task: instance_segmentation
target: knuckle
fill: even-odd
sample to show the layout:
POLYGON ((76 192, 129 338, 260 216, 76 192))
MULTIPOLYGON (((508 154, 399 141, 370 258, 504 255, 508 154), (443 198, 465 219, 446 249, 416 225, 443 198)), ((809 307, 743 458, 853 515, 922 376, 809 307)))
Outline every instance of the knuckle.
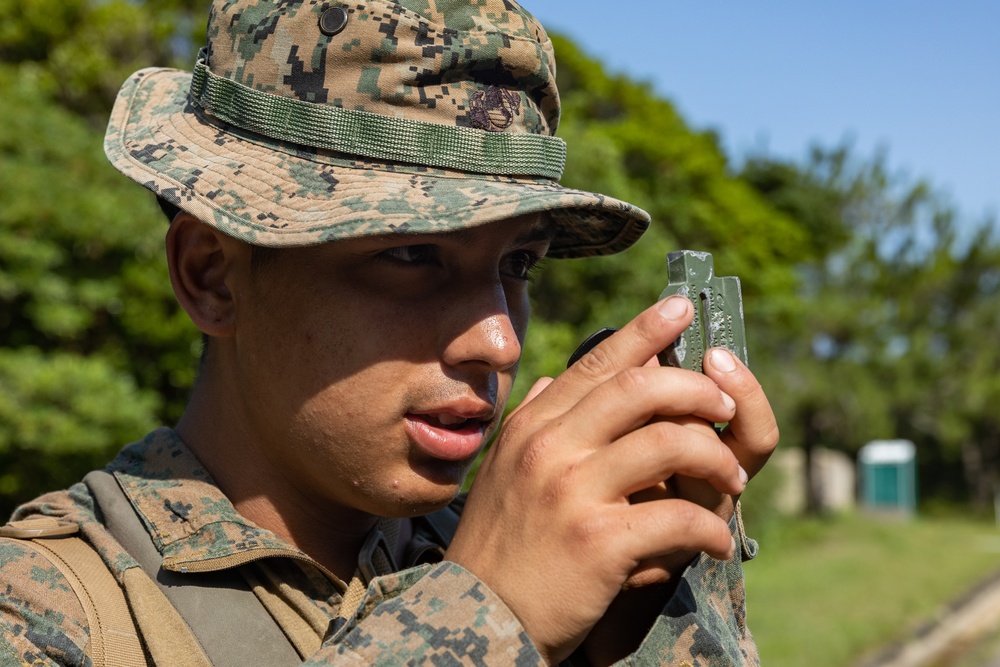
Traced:
POLYGON ((759 382, 748 370, 744 373, 740 374, 739 380, 736 384, 733 393, 734 399, 743 400, 752 397, 758 396, 763 400, 764 393, 762 385, 759 382))
POLYGON ((577 548, 587 552, 613 541, 613 534, 615 527, 610 519, 601 513, 588 516, 584 516, 572 523, 570 531, 570 539, 577 548))
POLYGON ((613 360, 604 346, 598 345, 578 360, 573 366, 587 376, 594 378, 600 378, 608 375, 613 372, 613 360))
POLYGON ((631 367, 615 373, 614 380, 617 387, 623 392, 630 395, 648 389, 648 380, 646 372, 643 368, 631 367))
POLYGON ((693 535, 698 535, 703 533, 705 525, 705 518, 694 503, 684 500, 678 500, 672 504, 672 520, 679 530, 683 530, 693 535))
POLYGON ((780 435, 779 428, 776 423, 772 423, 770 427, 760 439, 760 448, 761 450, 769 453, 776 449, 780 439, 780 435))
POLYGON ((540 495, 543 505, 554 509, 574 503, 574 492, 579 486, 577 482, 578 477, 577 466, 572 463, 568 465, 561 466, 559 470, 547 480, 540 495))
POLYGON ((557 437, 552 428, 544 427, 527 438, 517 465, 518 473, 525 477, 533 477, 539 473, 552 450, 557 437))
POLYGON ((512 440, 518 440, 526 435, 526 431, 533 420, 523 411, 516 411, 506 417, 503 421, 501 428, 501 434, 505 439, 512 440))
POLYGON ((683 501, 677 504, 677 520, 679 525, 687 527, 693 537, 712 543, 728 539, 728 529, 719 517, 691 502, 683 501))
MULTIPOLYGON (((670 419, 658 418, 642 426, 643 442, 647 448, 659 449, 658 445, 669 443, 677 437, 679 428, 684 428, 670 419)), ((671 450, 663 452, 663 454, 676 454, 671 450)))

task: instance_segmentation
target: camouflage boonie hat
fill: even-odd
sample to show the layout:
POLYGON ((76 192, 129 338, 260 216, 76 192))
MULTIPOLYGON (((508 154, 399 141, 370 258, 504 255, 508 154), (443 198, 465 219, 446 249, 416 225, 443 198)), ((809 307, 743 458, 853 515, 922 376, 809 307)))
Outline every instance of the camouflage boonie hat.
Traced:
POLYGON ((114 167, 167 201, 235 237, 262 246, 289 247, 378 234, 443 232, 471 227, 524 214, 547 212, 556 233, 549 254, 559 258, 613 253, 629 247, 649 225, 649 214, 629 204, 601 195, 558 186, 565 158, 565 143, 553 136, 560 114, 552 43, 535 19, 511 0, 420 0, 339 2, 328 0, 214 0, 209 18, 206 41, 192 73, 166 68, 141 69, 124 84, 114 105, 104 148, 114 167))

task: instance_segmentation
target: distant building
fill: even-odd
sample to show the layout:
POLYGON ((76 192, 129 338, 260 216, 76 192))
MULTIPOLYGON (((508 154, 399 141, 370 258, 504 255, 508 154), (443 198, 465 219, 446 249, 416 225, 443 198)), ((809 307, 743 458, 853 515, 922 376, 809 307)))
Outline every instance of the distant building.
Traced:
POLYGON ((868 511, 912 516, 916 510, 916 449, 913 443, 907 440, 874 440, 862 447, 858 454, 861 504, 868 511))
MULTIPOLYGON (((818 447, 813 454, 813 476, 822 510, 838 512, 853 509, 856 505, 856 478, 854 462, 850 456, 834 450, 818 447)), ((804 451, 800 448, 778 449, 770 463, 781 471, 782 480, 774 499, 776 509, 785 514, 801 514, 806 508, 805 469, 804 451)))

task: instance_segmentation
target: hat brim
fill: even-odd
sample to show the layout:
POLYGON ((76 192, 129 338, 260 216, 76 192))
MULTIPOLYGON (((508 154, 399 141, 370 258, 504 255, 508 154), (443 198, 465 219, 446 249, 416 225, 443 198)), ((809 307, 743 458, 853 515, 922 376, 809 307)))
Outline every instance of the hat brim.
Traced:
POLYGON ((105 141, 105 153, 119 171, 197 218, 251 244, 274 247, 314 245, 340 239, 395 233, 436 233, 463 229, 533 213, 548 213, 555 229, 549 256, 564 258, 611 254, 629 248, 649 226, 649 214, 633 205, 599 194, 566 188, 548 179, 483 175, 402 164, 373 161, 270 139, 213 119, 189 101, 190 73, 172 69, 152 68, 137 72, 123 85, 113 109, 105 141))

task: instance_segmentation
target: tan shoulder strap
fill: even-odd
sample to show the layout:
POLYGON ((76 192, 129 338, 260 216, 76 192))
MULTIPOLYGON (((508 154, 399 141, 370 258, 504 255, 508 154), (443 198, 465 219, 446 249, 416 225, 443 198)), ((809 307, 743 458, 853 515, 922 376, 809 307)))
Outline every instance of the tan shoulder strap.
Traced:
POLYGON ((0 536, 27 540, 63 574, 85 610, 90 634, 90 641, 85 651, 95 667, 145 667, 152 665, 175 667, 212 667, 210 662, 178 613, 149 577, 137 566, 124 571, 124 591, 98 553, 90 544, 75 535, 78 531, 78 525, 48 517, 34 517, 22 521, 12 522, 0 528, 0 536))
POLYGON ((180 574, 161 568, 162 556, 153 543, 150 535, 114 476, 104 471, 94 471, 85 476, 84 480, 101 511, 107 530, 141 567, 126 571, 124 584, 126 594, 142 636, 156 664, 172 667, 187 667, 197 665, 214 665, 228 667, 258 664, 274 667, 301 664, 302 660, 276 620, 262 604, 237 571, 180 574), (172 658, 164 663, 157 653, 156 645, 172 651, 172 658))
POLYGON ((137 566, 124 571, 125 591, 153 663, 159 667, 213 667, 202 648, 181 616, 150 578, 137 566))
POLYGON ((65 577, 85 609, 91 637, 86 652, 91 658, 95 667, 145 667, 147 663, 126 599, 119 585, 99 555, 88 543, 75 535, 50 538, 36 538, 31 540, 34 547, 44 554, 65 577))

